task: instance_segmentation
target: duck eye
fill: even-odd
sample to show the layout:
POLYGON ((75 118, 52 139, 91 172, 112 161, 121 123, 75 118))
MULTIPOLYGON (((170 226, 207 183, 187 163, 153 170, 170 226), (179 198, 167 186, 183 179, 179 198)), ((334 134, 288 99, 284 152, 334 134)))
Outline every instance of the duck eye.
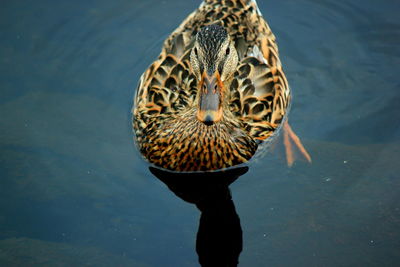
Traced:
POLYGON ((230 51, 230 50, 229 46, 226 50, 226 55, 229 55, 230 51))

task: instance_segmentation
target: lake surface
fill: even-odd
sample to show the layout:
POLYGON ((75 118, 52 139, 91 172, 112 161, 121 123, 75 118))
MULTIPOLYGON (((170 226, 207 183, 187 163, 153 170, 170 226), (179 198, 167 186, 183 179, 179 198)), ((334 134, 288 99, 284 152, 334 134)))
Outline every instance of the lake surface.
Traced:
MULTIPOLYGON (((194 1, 140 1, 124 0, 73 1, 3 1, 0 10, 0 266, 199 266, 195 249, 200 213, 196 206, 180 199, 162 182, 153 175, 134 147, 130 111, 135 88, 140 75, 158 55, 163 41, 199 3, 194 1)), ((297 161, 291 169, 286 166, 282 145, 277 144, 267 155, 250 163, 248 171, 229 186, 243 233, 243 250, 239 256, 240 266, 396 266, 400 260, 400 23, 399 18, 400 2, 396 0, 311 0, 259 1, 259 7, 277 37, 281 58, 294 96, 289 121, 312 156, 314 162, 297 161)))

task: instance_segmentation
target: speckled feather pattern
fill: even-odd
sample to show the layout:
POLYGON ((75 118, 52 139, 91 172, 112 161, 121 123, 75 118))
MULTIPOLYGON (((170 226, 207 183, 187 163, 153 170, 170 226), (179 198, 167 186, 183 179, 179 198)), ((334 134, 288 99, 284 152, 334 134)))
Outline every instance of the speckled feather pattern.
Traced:
MULTIPOLYGON (((270 137, 280 125, 286 113, 290 100, 290 90, 280 61, 275 37, 258 10, 255 1, 223 0, 206 0, 192 13, 181 24, 165 41, 160 56, 142 75, 137 88, 133 110, 133 125, 136 136, 136 142, 143 156, 157 166, 176 171, 196 171, 213 170, 230 167, 248 161, 257 150, 257 143, 270 137), (239 59, 238 65, 232 79, 224 85, 227 90, 223 102, 224 114, 223 119, 211 126, 207 126, 196 119, 198 81, 193 73, 190 63, 190 53, 197 34, 204 26, 215 24, 222 26, 235 44, 239 59)), ((223 40, 224 33, 222 31, 216 38, 223 40)), ((210 44, 202 44, 206 47, 210 44)))

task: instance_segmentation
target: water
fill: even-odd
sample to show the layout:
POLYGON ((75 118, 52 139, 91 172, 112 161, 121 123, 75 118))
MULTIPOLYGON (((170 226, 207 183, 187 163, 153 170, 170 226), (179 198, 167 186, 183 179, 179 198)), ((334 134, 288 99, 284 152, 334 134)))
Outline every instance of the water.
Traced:
MULTIPOLYGON (((163 40, 199 3, 190 1, 29 1, 4 1, 0 9, 0 128, 0 266, 77 266, 85 264, 95 266, 198 266, 195 244, 200 215, 198 208, 179 198, 151 174, 133 146, 130 119, 130 111, 135 86, 140 75, 158 54, 163 40)), ((243 249, 239 259, 241 266, 396 266, 400 259, 400 200, 399 187, 400 129, 399 125, 400 103, 398 68, 400 61, 400 24, 398 20, 399 1, 357 0, 301 0, 273 1, 259 1, 260 8, 277 37, 281 56, 294 96, 290 119, 291 124, 313 157, 313 163, 298 162, 290 169, 286 166, 281 146, 260 160, 252 162, 248 171, 230 186, 243 233, 243 249)))

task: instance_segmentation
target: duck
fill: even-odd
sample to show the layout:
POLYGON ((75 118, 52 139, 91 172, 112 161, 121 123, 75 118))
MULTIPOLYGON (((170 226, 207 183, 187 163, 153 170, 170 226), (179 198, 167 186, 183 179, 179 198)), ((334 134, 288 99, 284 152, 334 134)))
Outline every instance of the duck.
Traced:
POLYGON ((294 160, 292 144, 296 145, 310 163, 311 157, 289 125, 286 119, 291 100, 291 91, 279 57, 278 48, 275 36, 260 11, 255 0, 205 0, 165 39, 159 56, 140 77, 133 102, 132 121, 136 144, 143 157, 149 162, 157 167, 178 172, 214 171, 228 168, 246 163, 253 157, 263 142, 268 142, 282 127, 288 165, 292 165, 294 160))

